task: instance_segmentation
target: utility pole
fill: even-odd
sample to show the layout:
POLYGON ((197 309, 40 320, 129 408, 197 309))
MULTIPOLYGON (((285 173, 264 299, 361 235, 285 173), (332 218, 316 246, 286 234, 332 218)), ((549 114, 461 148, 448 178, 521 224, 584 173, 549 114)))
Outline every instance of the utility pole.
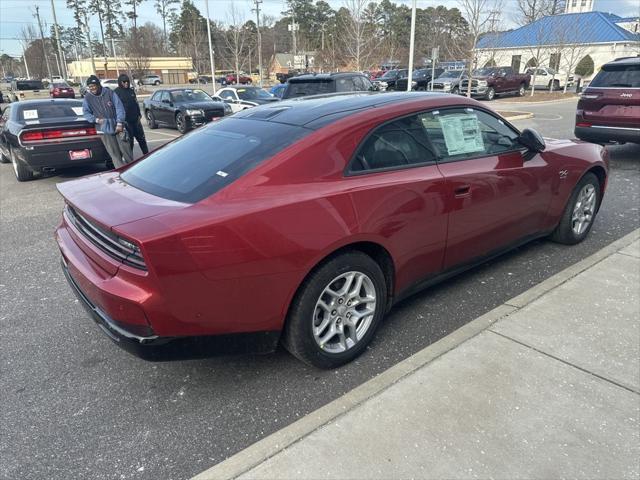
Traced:
POLYGON ((411 91, 412 87, 413 60, 414 54, 415 32, 416 8, 416 0, 412 0, 411 26, 410 37, 410 46, 409 57, 408 70, 407 87, 407 91, 411 91))
POLYGON ((295 14, 293 10, 293 7, 291 7, 292 23, 288 25, 288 29, 292 32, 292 48, 294 57, 293 62, 293 66, 295 69, 295 55, 297 54, 296 35, 296 31, 298 28, 298 26, 295 21, 295 14))
POLYGON ((254 0, 255 7, 256 17, 257 22, 256 23, 257 29, 258 51, 258 57, 259 79, 259 86, 262 87, 263 85, 263 77, 262 54, 262 49, 260 27, 260 5, 262 2, 262 0, 254 0))
POLYGON ((44 40, 43 30, 39 14, 39 6, 35 6, 36 13, 35 15, 38 21, 39 28, 40 32, 42 45, 43 49, 43 56, 44 56, 47 69, 48 75, 49 80, 53 79, 52 78, 51 70, 46 51, 45 38, 44 40))
POLYGON ((30 79, 30 75, 26 58, 26 52, 23 45, 23 59, 26 71, 26 75, 27 79, 30 79))
POLYGON ((205 0, 205 6, 207 26, 209 51, 211 72, 212 82, 212 93, 215 94, 216 90, 215 67, 214 52, 212 44, 212 40, 210 23, 209 12, 209 0, 205 0))
POLYGON ((86 12, 84 12, 84 26, 86 30, 87 40, 91 61, 92 67, 92 72, 91 74, 93 75, 97 73, 95 64, 95 60, 91 40, 91 34, 89 24, 87 17, 86 12))
MULTIPOLYGON (((54 24, 59 56, 61 63, 63 60, 63 55, 60 41, 59 30, 54 4, 54 0, 51 0, 52 11, 54 20, 54 24)), ((65 79, 67 78, 66 65, 62 64, 61 76, 65 79)))

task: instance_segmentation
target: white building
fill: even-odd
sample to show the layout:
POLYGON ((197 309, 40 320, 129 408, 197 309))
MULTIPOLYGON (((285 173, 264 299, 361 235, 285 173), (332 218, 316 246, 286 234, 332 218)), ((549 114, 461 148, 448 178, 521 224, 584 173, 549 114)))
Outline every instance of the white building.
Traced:
POLYGON ((617 58, 640 55, 640 37, 639 30, 640 18, 623 18, 609 13, 584 11, 592 6, 592 0, 567 0, 567 12, 577 12, 545 17, 535 22, 511 31, 485 35, 478 42, 476 46, 477 65, 481 67, 486 65, 511 66, 518 72, 524 72, 527 68, 538 65, 550 67, 570 74, 574 73, 578 64, 592 72, 584 77, 587 81, 596 73, 602 65, 617 58))

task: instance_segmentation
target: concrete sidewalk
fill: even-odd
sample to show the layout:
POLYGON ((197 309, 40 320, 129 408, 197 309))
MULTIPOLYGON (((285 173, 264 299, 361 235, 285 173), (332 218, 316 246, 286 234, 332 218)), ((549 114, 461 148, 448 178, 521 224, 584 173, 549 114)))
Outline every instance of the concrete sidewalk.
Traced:
POLYGON ((479 318, 333 402, 195 477, 199 480, 236 478, 254 479, 538 478, 640 479, 640 229, 479 318))

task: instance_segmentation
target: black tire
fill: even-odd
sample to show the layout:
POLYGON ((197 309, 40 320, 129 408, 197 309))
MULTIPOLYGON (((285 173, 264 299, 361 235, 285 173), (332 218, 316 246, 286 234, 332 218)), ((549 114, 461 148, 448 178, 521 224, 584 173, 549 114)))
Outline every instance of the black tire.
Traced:
POLYGON ((493 87, 489 87, 485 95, 485 99, 489 101, 492 101, 495 97, 495 90, 493 87))
POLYGON ((6 164, 11 162, 10 158, 6 157, 4 154, 0 153, 0 163, 6 164))
POLYGON ((518 94, 518 96, 523 97, 526 93, 526 85, 523 83, 521 83, 519 87, 518 94))
POLYGON ((395 91, 395 86, 388 86, 386 90, 389 91, 395 91))
POLYGON ((157 80, 154 82, 155 87, 156 86, 160 85, 161 82, 157 80))
MULTIPOLYGON (((305 363, 320 368, 334 368, 349 362, 361 354, 375 335, 375 331, 386 311, 387 295, 386 280, 379 265, 370 256, 358 251, 353 251, 340 254, 328 260, 315 269, 305 280, 298 290, 290 308, 282 338, 283 344, 290 353, 305 363), (316 306, 327 288, 340 284, 338 278, 350 272, 354 272, 366 277, 358 293, 365 289, 375 292, 375 303, 373 313, 370 319, 368 315, 357 321, 355 328, 362 328, 361 337, 343 351, 331 352, 330 349, 341 348, 339 344, 327 341, 322 348, 314 336, 314 325, 316 321, 316 306)), ((338 298, 332 297, 335 301, 335 308, 332 312, 326 311, 327 318, 325 328, 332 328, 329 324, 353 333, 347 318, 351 317, 352 311, 361 312, 358 308, 365 307, 364 303, 359 303, 354 307, 349 307, 348 294, 338 298), (340 315, 345 315, 344 322, 340 315)), ((329 337, 329 341, 335 338, 336 333, 329 337)), ((334 304, 328 303, 328 308, 334 308, 334 304)))
POLYGON ((158 127, 157 123, 153 114, 151 110, 146 110, 145 114, 147 121, 148 127, 151 129, 157 129, 158 127))
POLYGON ((584 240, 593 226, 600 204, 601 198, 600 182, 597 176, 590 172, 583 176, 574 189, 568 201, 560 221, 556 228, 550 236, 551 240, 558 243, 569 245, 577 244, 584 240), (576 232, 574 228, 574 213, 582 193, 591 186, 595 197, 595 201, 592 208, 590 221, 583 231, 576 232))
POLYGON ((11 162, 13 165, 16 178, 19 182, 29 181, 34 178, 34 172, 19 160, 12 149, 10 151, 11 162))
POLYGON ((177 112, 175 117, 175 121, 177 130, 182 134, 188 133, 189 129, 188 123, 184 116, 185 115, 181 112, 177 112))

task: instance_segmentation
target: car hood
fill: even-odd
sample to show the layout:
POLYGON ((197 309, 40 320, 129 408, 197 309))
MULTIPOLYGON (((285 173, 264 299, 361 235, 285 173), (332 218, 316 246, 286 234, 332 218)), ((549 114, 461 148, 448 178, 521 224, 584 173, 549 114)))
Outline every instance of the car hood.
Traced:
POLYGON ((224 105, 223 102, 207 101, 200 101, 198 102, 187 102, 179 104, 181 108, 192 109, 199 109, 208 110, 220 108, 220 109, 224 109, 224 105))
POLYGON ((112 171, 57 184, 57 189, 67 202, 76 209, 103 225, 111 228, 178 209, 187 208, 189 204, 169 200, 155 196, 133 187, 123 181, 117 171, 112 171))

